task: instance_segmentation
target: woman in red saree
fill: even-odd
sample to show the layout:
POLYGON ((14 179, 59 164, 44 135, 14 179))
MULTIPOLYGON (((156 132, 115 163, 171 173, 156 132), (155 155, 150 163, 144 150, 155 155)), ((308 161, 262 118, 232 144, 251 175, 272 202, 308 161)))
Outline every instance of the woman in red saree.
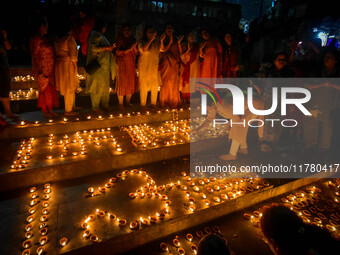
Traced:
POLYGON ((130 26, 126 25, 122 27, 124 35, 118 38, 116 44, 117 48, 116 53, 116 58, 118 67, 117 72, 117 84, 116 89, 120 108, 123 108, 123 104, 124 96, 126 96, 126 104, 130 107, 130 101, 132 94, 136 92, 137 88, 137 83, 136 68, 135 64, 136 56, 138 52, 137 44, 134 37, 131 36, 131 30, 130 26))
POLYGON ((54 78, 54 48, 52 44, 45 38, 47 31, 47 23, 43 18, 41 20, 37 22, 38 28, 37 34, 30 38, 30 48, 32 59, 32 72, 33 76, 37 82, 39 87, 39 91, 38 102, 37 106, 40 107, 43 113, 44 117, 49 118, 58 116, 58 114, 53 111, 53 107, 59 107, 59 98, 56 90, 54 78))
POLYGON ((160 91, 160 102, 161 106, 165 106, 176 107, 180 103, 179 80, 179 67, 180 55, 177 40, 173 36, 174 27, 169 23, 166 27, 165 34, 163 34, 161 38, 160 59, 159 69, 160 71, 162 83, 160 91))
POLYGON ((179 44, 178 42, 180 52, 181 62, 180 90, 182 95, 182 101, 186 101, 190 100, 190 93, 195 93, 195 86, 191 85, 190 87, 190 78, 200 78, 200 68, 199 49, 199 45, 195 41, 195 36, 194 32, 189 32, 187 38, 188 44, 182 44, 183 35, 179 40, 179 44))
POLYGON ((200 57, 203 59, 201 63, 201 78, 219 78, 221 77, 222 67, 222 47, 218 39, 212 39, 210 33, 206 30, 202 30, 202 37, 204 41, 200 48, 200 57))

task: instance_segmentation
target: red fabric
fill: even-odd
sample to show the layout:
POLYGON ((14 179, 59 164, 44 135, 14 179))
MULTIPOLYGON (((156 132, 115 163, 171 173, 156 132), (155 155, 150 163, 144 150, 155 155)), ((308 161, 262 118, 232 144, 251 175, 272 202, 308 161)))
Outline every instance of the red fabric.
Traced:
POLYGON ((203 60, 201 63, 201 78, 219 78, 221 77, 222 55, 222 47, 220 43, 217 39, 213 39, 209 41, 206 41, 206 45, 204 49, 204 55, 205 55, 203 60))
POLYGON ((190 99, 190 93, 182 93, 182 100, 187 101, 191 100, 190 99))
POLYGON ((228 48, 225 54, 225 56, 223 64, 223 77, 232 78, 236 78, 237 76, 237 72, 233 71, 233 67, 234 69, 237 65, 237 54, 235 46, 232 44, 230 47, 229 51, 228 53, 228 48))
POLYGON ((199 51, 199 49, 197 45, 195 45, 191 51, 190 59, 188 63, 186 64, 182 62, 182 64, 184 67, 182 75, 182 81, 183 87, 190 83, 190 66, 196 59, 197 55, 199 51))
POLYGON ((37 35, 30 38, 30 47, 32 58, 32 73, 38 84, 39 88, 38 104, 37 106, 42 108, 43 111, 45 111, 46 107, 50 110, 54 107, 59 107, 59 100, 57 92, 55 87, 54 64, 54 47, 43 36, 37 35))
POLYGON ((42 110, 42 111, 46 111, 46 107, 48 111, 53 109, 53 107, 58 107, 59 105, 59 97, 55 87, 50 84, 44 89, 46 90, 39 92, 38 101, 38 102, 37 106, 43 109, 42 110))
POLYGON ((116 83, 117 84, 116 89, 118 96, 122 96, 129 95, 135 93, 138 87, 136 72, 135 64, 136 56, 138 52, 135 49, 129 50, 135 42, 135 40, 133 37, 127 38, 119 37, 116 43, 117 47, 116 54, 116 60, 118 68, 117 70, 116 83))
POLYGON ((87 55, 88 39, 88 37, 90 33, 93 28, 95 23, 95 19, 92 17, 87 17, 82 21, 82 25, 80 27, 81 30, 79 36, 79 41, 81 44, 81 52, 83 55, 87 55))

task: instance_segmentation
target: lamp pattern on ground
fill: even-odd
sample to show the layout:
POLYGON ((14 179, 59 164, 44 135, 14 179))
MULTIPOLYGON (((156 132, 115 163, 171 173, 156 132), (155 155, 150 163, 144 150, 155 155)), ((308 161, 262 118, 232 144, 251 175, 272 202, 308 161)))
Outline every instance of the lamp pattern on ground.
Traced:
MULTIPOLYGON (((80 158, 85 159, 89 151, 98 150, 103 150, 107 149, 113 152, 115 156, 126 152, 119 137, 123 137, 127 133, 131 138, 132 145, 140 150, 157 148, 167 146, 173 146, 210 138, 215 138, 221 136, 227 135, 228 131, 224 128, 214 129, 210 127, 206 129, 203 136, 196 136, 190 141, 190 119, 184 119, 178 120, 167 121, 163 123, 143 124, 121 127, 119 131, 118 128, 104 128, 92 130, 82 130, 75 133, 58 135, 50 134, 44 137, 24 139, 21 142, 10 168, 14 170, 20 170, 28 167, 34 153, 36 158, 42 158, 46 160, 50 163, 57 164, 66 160, 64 159, 72 160, 80 158), (33 149, 38 147, 44 149, 40 151, 40 156, 33 149), (114 136, 112 131, 116 132, 114 136)), ((196 124, 204 121, 204 118, 199 118, 194 121, 196 124)), ((26 121, 20 125, 27 126, 26 121)), ((97 118, 102 120, 102 115, 97 118)), ((62 121, 67 122, 66 118, 62 121)))
POLYGON ((26 220, 26 224, 24 229, 25 237, 21 247, 21 254, 23 255, 36 254, 40 255, 46 253, 46 250, 49 245, 49 232, 48 230, 49 226, 50 210, 49 212, 50 204, 50 199, 52 191, 51 185, 47 182, 44 186, 42 193, 37 191, 39 190, 35 187, 31 187, 28 192, 29 194, 29 203, 28 216, 26 220))
POLYGON ((44 148, 42 157, 52 163, 56 163, 67 158, 76 159, 80 157, 86 157, 88 149, 97 150, 103 149, 112 151, 114 155, 124 153, 123 149, 111 132, 111 128, 104 128, 106 129, 86 130, 78 131, 73 134, 56 135, 50 134, 46 137, 25 139, 21 141, 20 146, 10 168, 14 170, 19 170, 27 167, 32 156, 35 147, 44 148))
POLYGON ((196 178, 189 177, 185 171, 181 173, 181 179, 174 182, 161 185, 157 185, 151 176, 145 171, 141 169, 133 169, 131 170, 125 170, 110 179, 98 188, 89 187, 85 197, 88 198, 107 195, 119 183, 129 178, 133 178, 137 177, 145 179, 146 183, 138 188, 133 192, 125 195, 133 199, 158 199, 162 204, 160 210, 153 214, 137 216, 133 219, 123 219, 114 212, 105 211, 100 208, 95 209, 91 214, 84 217, 85 221, 79 222, 84 230, 83 238, 96 242, 101 241, 100 234, 100 229, 96 228, 97 232, 92 238, 91 226, 90 222, 95 223, 96 220, 109 220, 117 222, 111 226, 119 225, 122 228, 129 226, 131 230, 135 230, 159 223, 170 218, 174 212, 171 208, 175 205, 181 204, 186 214, 191 214, 198 210, 206 208, 230 201, 249 193, 254 192, 269 186, 269 182, 250 174, 248 178, 232 178, 232 177, 225 179, 226 176, 219 176, 212 178, 194 177, 196 178))
POLYGON ((340 239, 340 207, 339 203, 340 199, 340 178, 336 179, 332 179, 315 185, 309 185, 303 189, 298 190, 294 193, 286 194, 282 197, 274 198, 270 204, 265 204, 260 208, 252 213, 244 213, 244 218, 250 221, 251 225, 260 228, 260 219, 264 210, 272 205, 276 205, 278 204, 286 206, 296 213, 303 221, 305 223, 315 225, 330 232, 335 239, 340 239))
MULTIPOLYGON (((28 89, 10 90, 10 100, 14 101, 16 100, 20 100, 37 99, 39 94, 39 90, 36 88, 32 88, 28 89)), ((33 76, 29 75, 24 76, 20 75, 11 78, 11 81, 14 83, 21 83, 34 82, 35 80, 33 76)), ((81 81, 85 80, 85 76, 80 74, 76 74, 80 82, 81 81)))

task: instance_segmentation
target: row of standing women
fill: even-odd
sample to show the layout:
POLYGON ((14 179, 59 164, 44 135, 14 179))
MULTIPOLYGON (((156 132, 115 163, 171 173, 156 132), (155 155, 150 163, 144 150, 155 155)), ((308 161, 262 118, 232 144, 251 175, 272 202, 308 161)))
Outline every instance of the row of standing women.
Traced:
POLYGON ((98 20, 88 39, 87 66, 93 66, 93 62, 98 62, 98 69, 93 73, 87 75, 87 92, 91 93, 92 107, 94 111, 101 111, 100 106, 105 110, 109 108, 109 100, 108 91, 110 80, 116 78, 116 86, 115 91, 118 97, 119 107, 123 108, 125 98, 127 107, 131 105, 130 100, 132 95, 139 90, 141 107, 146 105, 149 91, 151 92, 151 106, 156 106, 159 86, 160 87, 159 100, 161 106, 175 107, 190 98, 190 93, 194 92, 190 87, 190 78, 236 77, 237 68, 233 46, 222 62, 222 47, 218 40, 212 39, 208 31, 203 30, 202 35, 204 42, 200 47, 195 40, 195 32, 190 32, 187 36, 187 42, 183 43, 183 36, 175 39, 174 28, 170 23, 166 26, 164 34, 158 39, 157 34, 152 27, 146 27, 142 38, 137 42, 131 34, 131 26, 122 26, 122 36, 118 38, 115 44, 111 45, 105 37, 106 23, 98 20), (135 64, 138 55, 137 73, 135 64), (111 53, 115 51, 115 59, 111 53))
MULTIPOLYGON (((86 74, 86 92, 90 94, 93 111, 100 112, 104 110, 109 110, 109 91, 111 80, 116 79, 115 91, 118 97, 119 107, 123 108, 125 96, 126 105, 130 106, 131 95, 140 90, 140 106, 146 106, 148 93, 151 92, 151 106, 157 105, 158 90, 160 86, 159 101, 161 106, 175 107, 190 98, 190 93, 195 92, 190 90, 190 78, 236 77, 236 73, 239 69, 235 59, 235 49, 232 45, 231 38, 226 37, 226 41, 229 46, 223 61, 221 43, 217 40, 212 38, 207 30, 202 30, 202 37, 204 41, 200 46, 196 42, 194 32, 190 32, 185 43, 182 35, 177 39, 174 35, 174 27, 170 24, 166 26, 164 34, 158 39, 157 34, 151 27, 146 28, 142 39, 137 43, 131 32, 130 26, 123 26, 122 34, 112 46, 104 35, 106 29, 106 23, 98 19, 88 38, 86 67, 92 66, 92 71, 86 74), (138 55, 137 73, 135 62, 138 55)), ((30 40, 30 48, 32 56, 32 72, 39 85, 38 107, 42 109, 43 115, 48 118, 58 116, 52 109, 59 106, 58 91, 64 96, 65 106, 65 115, 75 115, 75 92, 79 85, 77 77, 77 58, 78 52, 77 45, 71 34, 71 27, 55 38, 53 46, 45 37, 48 26, 46 20, 41 19, 36 29, 37 33, 30 40)))

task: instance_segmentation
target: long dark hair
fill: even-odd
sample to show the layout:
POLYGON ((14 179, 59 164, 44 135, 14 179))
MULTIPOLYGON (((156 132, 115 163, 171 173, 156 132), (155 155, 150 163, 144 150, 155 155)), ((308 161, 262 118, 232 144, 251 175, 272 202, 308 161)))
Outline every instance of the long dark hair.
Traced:
POLYGON ((47 18, 44 16, 40 16, 40 15, 31 20, 30 29, 31 27, 30 32, 31 35, 36 35, 38 34, 40 29, 42 25, 47 26, 48 22, 47 24, 47 18))
POLYGON ((107 22, 105 20, 101 19, 96 19, 95 24, 93 28, 94 31, 101 32, 101 30, 105 27, 107 27, 107 22))
POLYGON ((147 26, 146 26, 143 32, 143 36, 142 39, 143 43, 147 43, 149 41, 147 37, 147 32, 150 28, 151 29, 155 32, 153 26, 149 25, 147 26))

